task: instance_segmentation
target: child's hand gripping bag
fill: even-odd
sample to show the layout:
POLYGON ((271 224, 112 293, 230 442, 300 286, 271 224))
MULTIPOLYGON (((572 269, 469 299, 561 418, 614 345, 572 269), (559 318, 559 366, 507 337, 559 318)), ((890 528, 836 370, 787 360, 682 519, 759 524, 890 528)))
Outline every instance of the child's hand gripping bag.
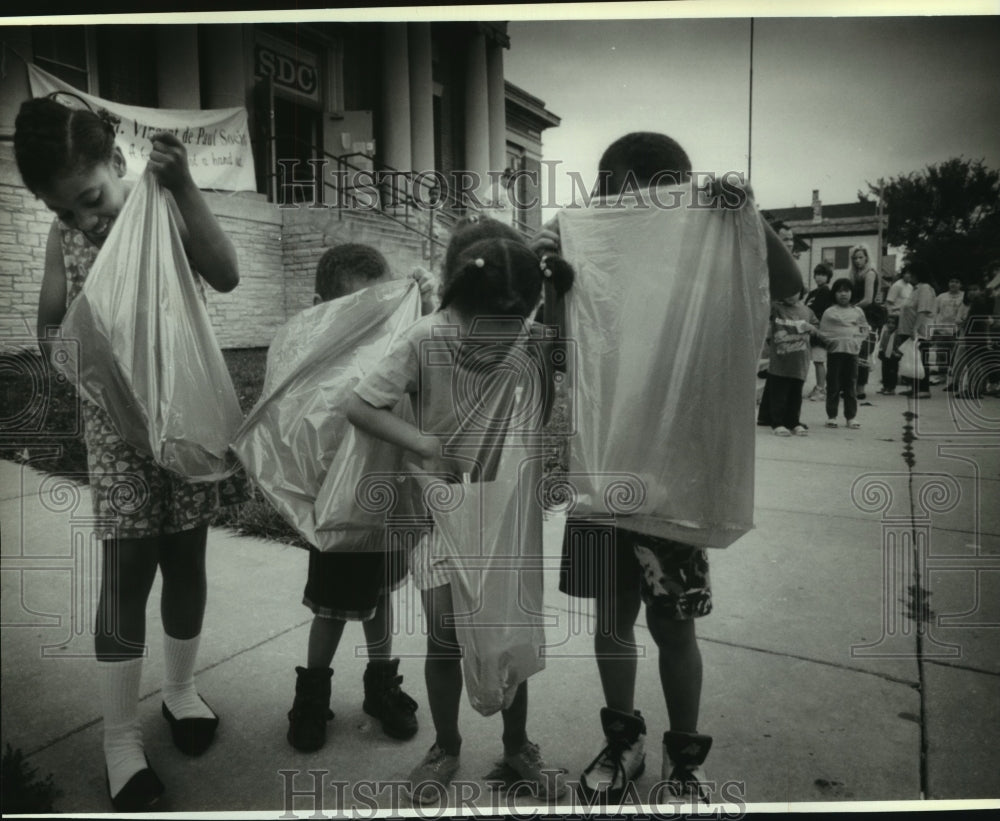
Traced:
POLYGON ((576 429, 569 439, 570 471, 566 479, 575 493, 572 515, 613 514, 622 527, 699 546, 726 547, 752 528, 756 377, 770 313, 765 244, 759 214, 749 198, 741 209, 692 208, 690 188, 659 189, 656 200, 564 211, 558 216, 563 255, 578 273, 574 288, 566 295, 568 335, 576 344, 576 366, 568 375, 576 429), (663 207, 681 201, 684 207, 663 207))
POLYGON ((121 436, 135 448, 150 455, 161 466, 193 481, 219 480, 231 474, 238 466, 229 451, 229 441, 243 419, 231 379, 214 334, 165 194, 149 170, 143 174, 126 201, 77 298, 71 304, 62 323, 62 338, 77 341, 78 346, 65 346, 66 357, 56 357, 56 363, 84 398, 103 408, 121 436))
MULTIPOLYGON (((345 462, 366 457, 345 447, 345 440, 355 441, 355 430, 345 417, 346 404, 359 380, 383 356, 402 331, 420 316, 419 292, 413 282, 398 280, 370 287, 304 311, 287 324, 269 351, 266 391, 235 436, 233 447, 244 467, 279 513, 313 546, 327 548, 331 536, 317 532, 317 499, 333 465, 343 471, 345 462)), ((390 445, 371 441, 375 454, 370 460, 388 470, 402 458, 390 445)), ((373 535, 374 526, 349 533, 352 540, 377 546, 376 540, 360 538, 373 535)))
MULTIPOLYGON (((424 501, 434 521, 430 550, 446 557, 454 611, 456 635, 463 652, 463 672, 470 705, 485 716, 511 705, 519 684, 545 667, 542 653, 545 640, 543 603, 541 482, 542 448, 512 426, 494 447, 499 451, 497 459, 483 459, 480 449, 478 463, 492 463, 494 469, 482 472, 481 481, 471 483, 467 472, 460 484, 425 475, 421 478, 424 501)), ((519 403, 502 411, 517 419, 519 403)))

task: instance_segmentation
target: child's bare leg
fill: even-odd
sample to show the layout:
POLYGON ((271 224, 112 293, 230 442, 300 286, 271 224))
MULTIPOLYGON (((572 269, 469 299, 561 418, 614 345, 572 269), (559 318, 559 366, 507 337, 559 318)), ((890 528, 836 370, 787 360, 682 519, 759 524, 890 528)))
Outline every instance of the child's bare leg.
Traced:
POLYGON ((100 595, 96 615, 95 652, 99 661, 112 661, 143 656, 145 648, 146 608, 149 593, 157 570, 158 544, 156 539, 120 539, 104 541, 103 550, 103 569, 100 595))
POLYGON ((659 673, 667 707, 671 731, 697 733, 702 683, 702 660, 696 637, 694 619, 677 619, 659 614, 653 607, 647 607, 647 623, 658 648, 659 673))
POLYGON ((634 709, 633 703, 637 668, 637 649, 634 628, 638 615, 641 601, 638 585, 617 585, 610 579, 607 585, 599 585, 595 602, 596 612, 595 655, 606 704, 609 708, 631 715, 634 709))
POLYGON ((205 565, 205 552, 207 536, 207 525, 161 537, 159 563, 163 578, 161 598, 161 615, 165 633, 175 639, 190 639, 200 635, 207 597, 207 583, 205 565))
MULTIPOLYGON (((177 533, 162 536, 159 563, 163 579, 161 598, 161 614, 164 628, 165 674, 163 702, 174 720, 193 719, 215 720, 215 714, 198 695, 194 682, 194 675, 207 596, 205 557, 207 525, 177 533)), ((214 726, 204 731, 204 737, 191 742, 199 747, 210 742, 214 730, 214 726)))
POLYGON ((528 701, 527 694, 527 682, 523 680, 518 687, 514 698, 510 706, 502 710, 503 728, 502 738, 505 755, 512 755, 517 753, 527 740, 526 726, 528 701))
POLYGON ((422 600, 428 627, 427 656, 425 663, 425 678, 431 715, 435 728, 437 745, 451 755, 458 755, 462 741, 458 728, 458 719, 463 681, 461 667, 461 652, 451 620, 453 606, 450 585, 443 585, 432 589, 422 591, 422 600))
POLYGON ((307 653, 307 668, 312 669, 325 669, 330 667, 342 637, 346 623, 344 619, 322 617, 317 615, 313 620, 310 630, 307 653))
POLYGON ((105 541, 103 549, 103 573, 96 617, 95 650, 98 659, 103 720, 103 748, 110 795, 116 797, 138 772, 147 767, 137 713, 138 700, 145 647, 146 605, 156 571, 158 546, 156 539, 121 539, 105 541))
POLYGON ((825 390, 826 380, 826 364, 821 362, 815 362, 816 381, 816 385, 825 390))
POLYGON ((373 617, 362 624, 367 646, 367 654, 369 661, 390 659, 392 651, 392 637, 391 633, 392 617, 392 604, 388 588, 382 590, 377 601, 373 617))

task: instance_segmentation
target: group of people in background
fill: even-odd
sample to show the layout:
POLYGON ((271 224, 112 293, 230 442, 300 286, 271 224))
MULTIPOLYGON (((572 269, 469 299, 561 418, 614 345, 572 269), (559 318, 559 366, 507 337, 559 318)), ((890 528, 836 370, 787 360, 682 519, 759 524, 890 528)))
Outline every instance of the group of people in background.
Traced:
POLYGON ((867 400, 867 385, 875 357, 880 364, 881 385, 877 393, 929 400, 931 385, 945 383, 944 391, 969 399, 1000 395, 1000 372, 989 352, 1000 339, 996 304, 1000 289, 1000 260, 989 264, 981 281, 969 282, 964 288, 962 279, 951 276, 946 290, 938 295, 932 285, 933 273, 923 262, 914 261, 888 285, 883 284, 864 245, 851 248, 849 271, 835 281, 832 267, 822 262, 813 269, 814 288, 807 293, 773 304, 766 354, 765 384, 758 412, 758 425, 770 426, 777 436, 808 435, 808 426, 800 419, 804 387, 811 362, 815 370, 815 384, 806 399, 825 402, 826 427, 838 428, 838 411, 842 399, 846 428, 858 429, 858 404, 867 400), (923 374, 918 379, 898 375, 903 345, 912 338, 917 343, 923 374))

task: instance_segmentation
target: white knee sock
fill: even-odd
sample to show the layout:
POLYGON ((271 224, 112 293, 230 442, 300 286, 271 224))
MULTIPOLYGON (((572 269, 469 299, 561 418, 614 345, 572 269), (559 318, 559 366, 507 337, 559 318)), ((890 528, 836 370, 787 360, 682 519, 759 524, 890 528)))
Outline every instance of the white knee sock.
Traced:
POLYGON ((188 639, 176 639, 164 633, 165 665, 165 678, 163 688, 163 700, 171 714, 177 719, 198 718, 213 718, 214 714, 197 693, 193 676, 201 635, 188 639))
POLYGON ((97 661, 101 676, 101 692, 104 720, 104 739, 103 743, 111 795, 115 796, 136 772, 146 768, 141 732, 137 716, 139 691, 143 661, 141 657, 124 661, 108 662, 97 661))

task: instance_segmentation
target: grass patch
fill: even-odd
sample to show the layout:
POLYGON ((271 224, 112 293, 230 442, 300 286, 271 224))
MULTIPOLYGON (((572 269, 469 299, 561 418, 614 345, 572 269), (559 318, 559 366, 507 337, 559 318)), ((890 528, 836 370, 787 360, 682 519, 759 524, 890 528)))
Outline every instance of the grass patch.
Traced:
POLYGON ((7 743, 2 756, 2 780, 0 780, 0 808, 4 814, 38 814, 55 812, 54 801, 62 795, 62 791, 55 786, 52 774, 48 774, 44 779, 39 779, 37 769, 29 765, 20 749, 15 750, 7 743))
MULTIPOLYGON (((71 475, 85 482, 87 471, 86 449, 83 442, 79 400, 71 385, 44 369, 38 353, 23 350, 0 352, 0 440, 5 458, 24 463, 44 472, 71 475)), ((240 534, 306 547, 308 543, 280 516, 258 489, 254 488, 253 497, 246 503, 224 508, 216 518, 214 526, 227 527, 240 534)), ((223 350, 243 413, 249 412, 261 395, 266 367, 266 348, 223 350)), ((567 402, 565 394, 557 393, 550 423, 546 430, 545 475, 550 478, 567 470, 567 402)))
POLYGON ((77 393, 66 380, 44 367, 40 356, 32 350, 0 350, 0 443, 5 458, 23 462, 31 461, 32 466, 47 473, 69 475, 84 478, 87 471, 86 451, 82 436, 83 425, 77 393))

